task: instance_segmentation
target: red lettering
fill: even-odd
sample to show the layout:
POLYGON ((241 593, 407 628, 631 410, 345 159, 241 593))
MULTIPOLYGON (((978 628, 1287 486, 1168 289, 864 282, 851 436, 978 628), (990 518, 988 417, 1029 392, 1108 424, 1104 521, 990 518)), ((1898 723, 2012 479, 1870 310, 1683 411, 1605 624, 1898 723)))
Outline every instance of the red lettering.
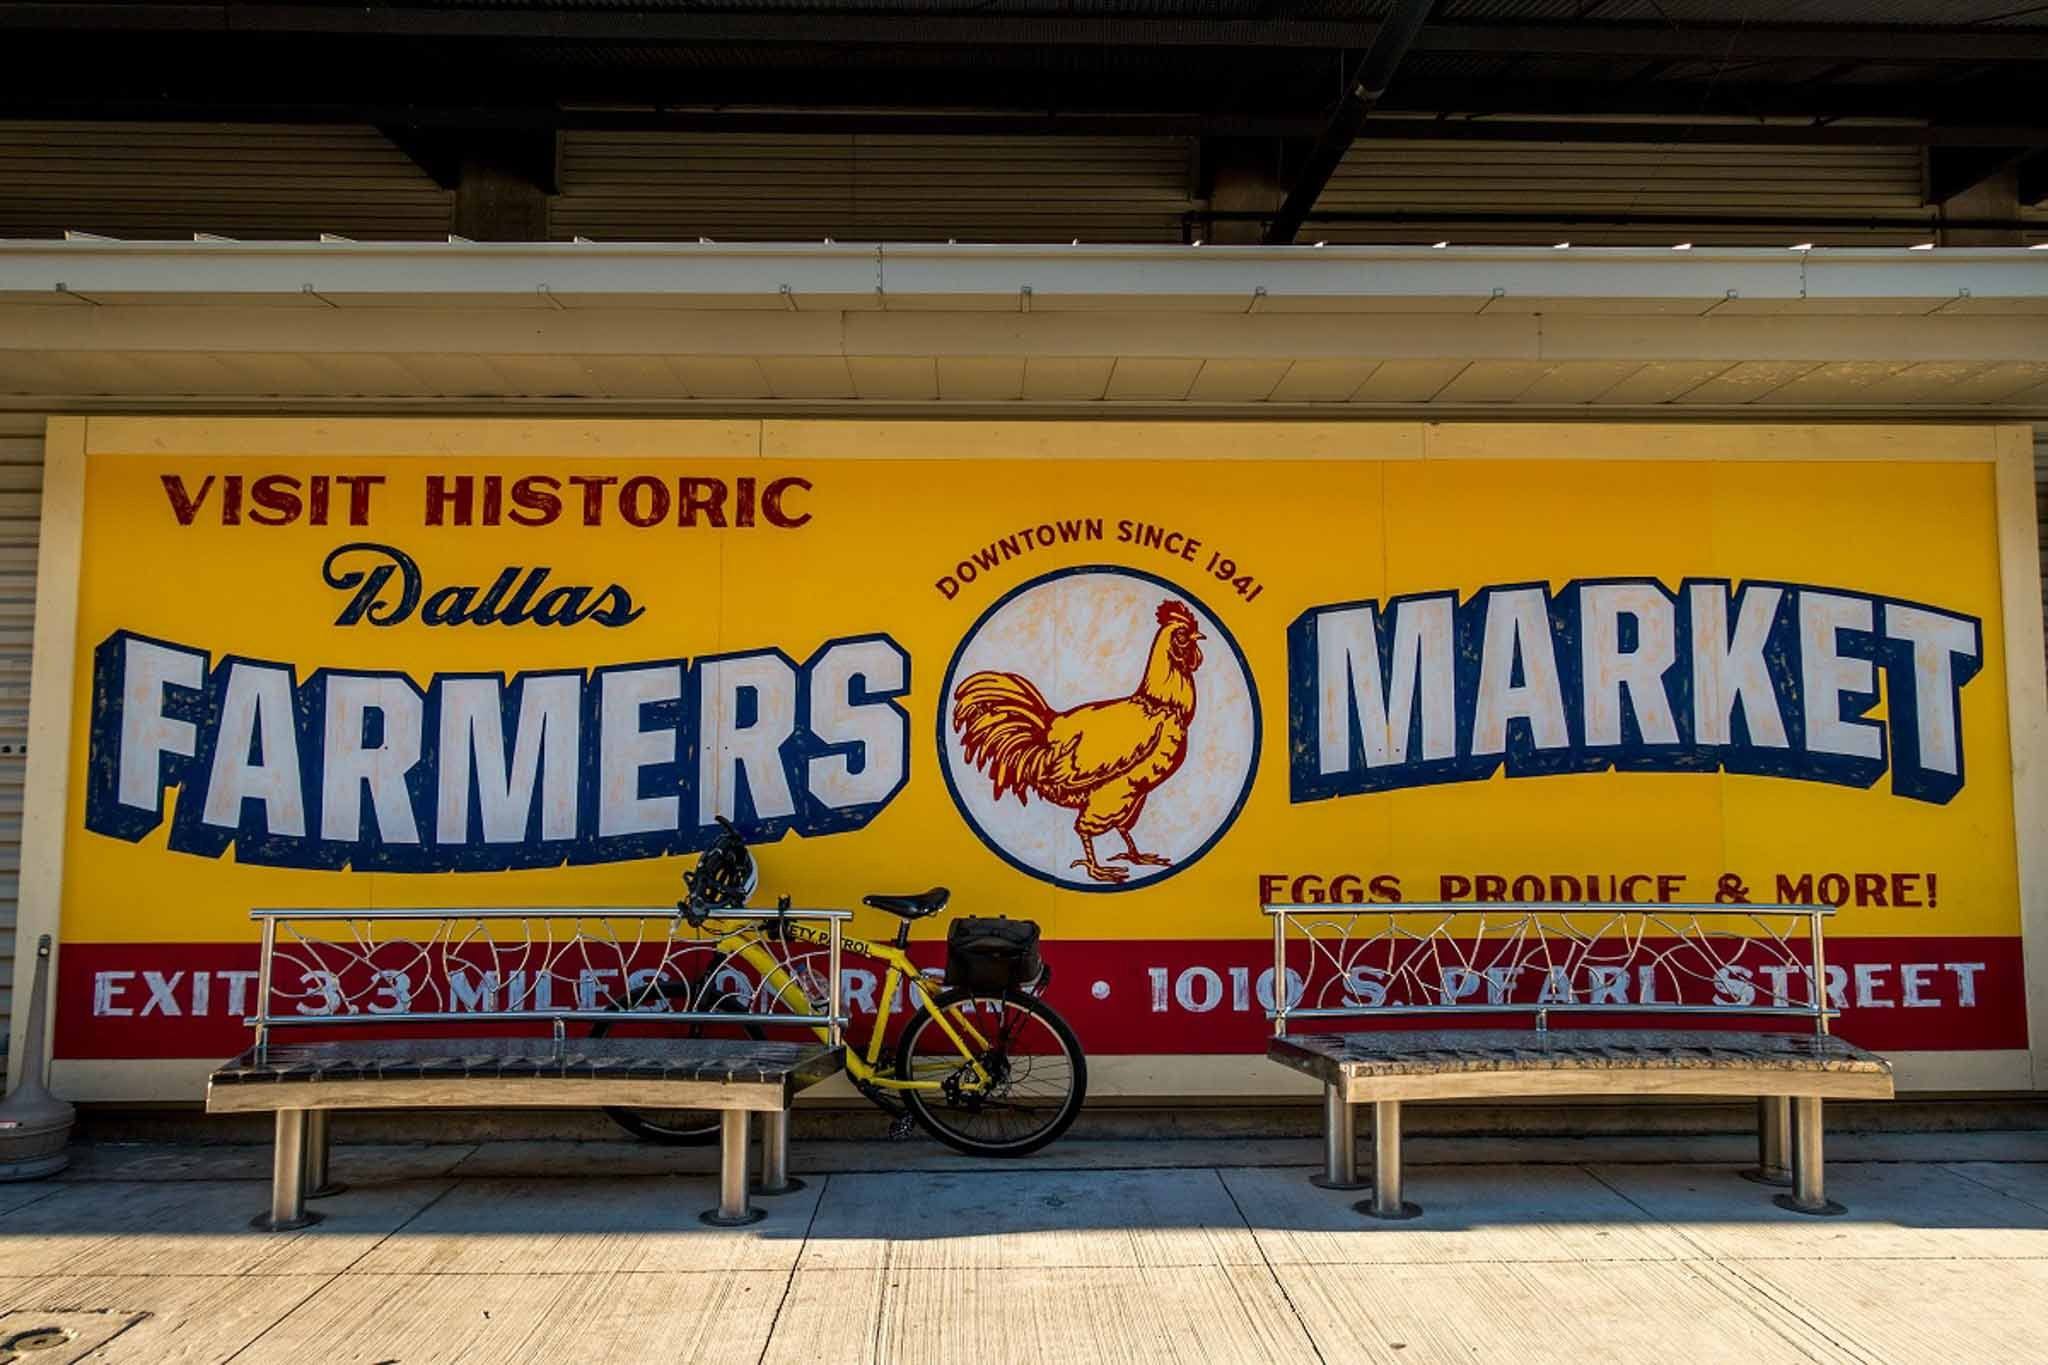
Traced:
POLYGON ((349 525, 362 526, 369 524, 371 496, 374 489, 387 481, 386 476, 376 475, 336 475, 336 481, 349 489, 349 525))
POLYGON ((1260 874, 1258 880, 1258 892, 1261 905, 1273 904, 1285 883, 1285 874, 1260 874))
POLYGON ((703 510, 710 525, 721 528, 727 526, 723 509, 726 490, 723 481, 709 478, 686 477, 680 481, 681 495, 678 520, 682 527, 696 526, 698 512, 703 510))
POLYGON ((619 481, 615 476, 579 476, 568 478, 570 485, 583 489, 582 508, 582 523, 587 526, 597 526, 602 524, 603 505, 602 489, 619 481))
POLYGON ((469 526, 472 521, 474 489, 474 478, 468 475, 452 476, 430 475, 427 480, 425 518, 426 526, 439 526, 444 524, 444 517, 452 509, 452 525, 469 526))
POLYGON ((559 479, 543 475, 531 475, 519 478, 512 485, 510 498, 514 508, 509 515, 512 522, 524 526, 538 526, 552 524, 560 515, 562 504, 558 492, 561 486, 559 479))
POLYGON ((768 523, 781 528, 790 529, 802 526, 812 519, 812 514, 807 512, 791 515, 784 508, 783 499, 788 489, 811 490, 813 486, 808 479, 791 476, 771 481, 761 493, 761 510, 768 523))
POLYGON ((735 526, 742 528, 752 528, 755 524, 755 508, 756 480, 751 476, 743 476, 736 479, 737 505, 734 521, 735 526))
POLYGON ((223 481, 223 516, 222 520, 224 525, 240 525, 243 487, 243 475, 228 475, 223 481))
POLYGON ((1810 905, 1814 903, 1814 879, 1811 873, 1803 874, 1796 880, 1781 872, 1776 878, 1776 901, 1781 904, 1810 905))
POLYGON ((251 486, 250 498, 255 508, 250 515, 250 521, 263 525, 283 525, 297 519, 303 509, 303 501, 298 493, 299 480, 293 476, 275 474, 258 477, 251 486))
POLYGON ((503 481, 500 475, 488 475, 483 478, 483 491, 481 524, 487 526, 495 526, 500 524, 502 518, 503 498, 503 481))
POLYGON ((309 524, 316 526, 324 526, 328 524, 330 508, 331 480, 328 475, 315 475, 309 480, 310 496, 309 524))
POLYGON ((215 481, 214 476, 208 475, 200 486, 197 496, 189 495, 181 475, 163 474, 160 478, 170 502, 174 515, 181 526, 191 526, 199 507, 203 505, 215 481))
POLYGON ((649 476, 637 476, 627 480, 620 490, 620 513, 630 525, 643 528, 666 520, 670 504, 670 494, 665 481, 649 476), (642 508, 643 494, 647 505, 642 508))
POLYGON ((1858 905, 1887 906, 1887 879, 1880 873, 1856 873, 1854 877, 1854 894, 1858 905))
POLYGON ((1470 878, 1456 874, 1445 874, 1440 877, 1439 899, 1448 902, 1466 899, 1472 893, 1472 883, 1470 878))

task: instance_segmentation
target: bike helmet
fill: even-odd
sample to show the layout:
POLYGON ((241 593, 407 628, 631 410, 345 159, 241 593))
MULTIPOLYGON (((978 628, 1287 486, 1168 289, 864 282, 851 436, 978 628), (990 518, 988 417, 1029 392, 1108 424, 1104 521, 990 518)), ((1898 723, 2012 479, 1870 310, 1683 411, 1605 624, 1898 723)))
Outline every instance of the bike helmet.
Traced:
POLYGON ((722 833, 684 876, 690 907, 697 910, 738 909, 745 905, 758 885, 758 867, 737 830, 721 817, 722 833))

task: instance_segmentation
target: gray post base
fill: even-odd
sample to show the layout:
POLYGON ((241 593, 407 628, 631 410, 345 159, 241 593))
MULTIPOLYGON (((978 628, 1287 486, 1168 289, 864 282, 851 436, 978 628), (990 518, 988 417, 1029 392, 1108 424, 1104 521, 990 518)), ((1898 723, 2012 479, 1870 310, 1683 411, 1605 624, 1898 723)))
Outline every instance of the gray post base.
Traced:
POLYGON ((324 1109, 307 1110, 305 1141, 305 1197, 309 1199, 332 1197, 346 1191, 347 1185, 332 1180, 329 1175, 329 1111, 324 1109))
POLYGON ((1325 1166, 1322 1172, 1311 1177, 1311 1183, 1325 1189, 1348 1191, 1369 1188, 1357 1175, 1355 1110, 1341 1095, 1337 1086, 1331 1085, 1325 1087, 1325 1166))
POLYGON ((1817 1097, 1803 1096, 1792 1100, 1791 1151, 1793 1191, 1773 1196, 1773 1203, 1787 1211, 1816 1216, 1836 1216, 1848 1212, 1844 1206, 1826 1198, 1824 1185, 1822 1100, 1817 1097))
POLYGON ((1789 1154, 1790 1096, 1766 1096, 1758 1099, 1758 1166, 1739 1172, 1744 1178, 1762 1184, 1784 1187, 1792 1185, 1789 1154))
POLYGON ((1404 1201, 1401 1153, 1401 1105, 1399 1101, 1381 1100, 1373 1103, 1374 1176, 1371 1197, 1354 1205, 1357 1211, 1373 1218, 1390 1221, 1404 1221, 1418 1217, 1423 1212, 1418 1206, 1404 1201))
POLYGON ((322 1221, 322 1215, 305 1209, 306 1146, 307 1110, 281 1109, 276 1111, 271 1208, 251 1219, 250 1227, 276 1232, 297 1230, 322 1221))
POLYGON ((726 1110, 721 1113, 720 1157, 720 1191, 718 1208, 700 1214, 700 1221, 713 1226, 730 1227, 749 1225, 765 1217, 765 1211, 750 1207, 748 1174, 749 1156, 749 1115, 745 1110, 726 1110))
POLYGON ((760 1177, 751 1191, 758 1196, 779 1196, 802 1190, 806 1183, 790 1175, 788 1168, 788 1151, 790 1115, 787 1109, 762 1113, 760 1177))

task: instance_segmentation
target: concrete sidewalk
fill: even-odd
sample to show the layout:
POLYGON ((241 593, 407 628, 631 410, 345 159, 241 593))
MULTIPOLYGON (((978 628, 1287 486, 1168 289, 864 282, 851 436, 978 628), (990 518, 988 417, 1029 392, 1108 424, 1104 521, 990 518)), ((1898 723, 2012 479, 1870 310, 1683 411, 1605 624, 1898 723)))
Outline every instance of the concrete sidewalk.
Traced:
POLYGON ((1425 1217, 1387 1226, 1355 1215, 1348 1196, 1308 1185, 1313 1145, 1299 1142, 1069 1143, 1015 1166, 966 1162, 925 1144, 801 1143, 792 1155, 807 1188, 763 1203, 768 1219, 746 1230, 710 1230, 695 1215, 715 1200, 706 1154, 598 1142, 338 1147, 333 1174, 351 1189, 317 1204, 328 1221, 295 1234, 264 1235, 245 1226, 265 1198, 265 1148, 91 1146, 59 1181, 0 1187, 0 1340, 45 1324, 77 1333, 66 1346, 19 1355, 23 1363, 77 1360, 339 1362, 745 1360, 829 1361, 1480 1360, 2041 1360, 2048 1357, 2048 1140, 2036 1135, 1925 1134, 1844 1138, 1836 1144, 1829 1191, 1852 1210, 1846 1219, 1785 1214, 1734 1171, 1739 1154, 1699 1139, 1523 1143, 1447 1139, 1418 1145, 1409 1186, 1425 1217))

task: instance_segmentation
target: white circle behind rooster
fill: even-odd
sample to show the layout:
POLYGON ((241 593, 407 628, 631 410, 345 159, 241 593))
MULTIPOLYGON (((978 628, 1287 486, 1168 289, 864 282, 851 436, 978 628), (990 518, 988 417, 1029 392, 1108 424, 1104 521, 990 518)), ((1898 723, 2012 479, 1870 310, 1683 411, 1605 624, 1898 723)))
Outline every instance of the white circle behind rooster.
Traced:
POLYGON ((1160 880, 1199 859, 1232 823, 1249 790, 1258 757, 1260 716, 1248 668, 1234 639, 1194 597, 1164 579, 1126 568, 1102 566, 1060 571, 1019 586, 995 603, 968 633, 947 672, 938 721, 942 767, 958 807, 984 842, 1018 869, 1071 890, 1127 891, 1160 880))

